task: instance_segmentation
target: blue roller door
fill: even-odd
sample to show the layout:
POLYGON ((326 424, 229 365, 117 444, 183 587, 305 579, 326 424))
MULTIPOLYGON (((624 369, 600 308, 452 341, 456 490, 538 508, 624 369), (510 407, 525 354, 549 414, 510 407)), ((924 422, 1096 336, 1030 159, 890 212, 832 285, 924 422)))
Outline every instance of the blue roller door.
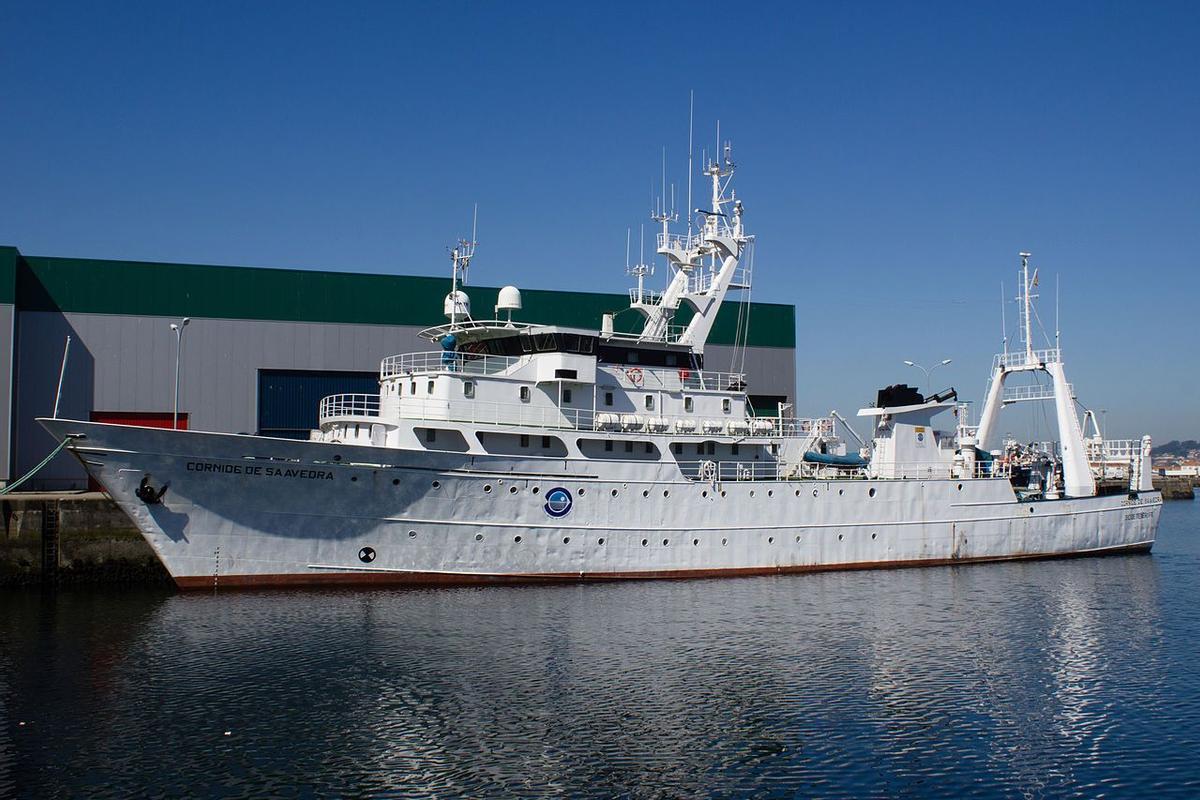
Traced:
POLYGON ((378 373, 370 372, 286 370, 259 370, 258 405, 258 431, 260 435, 301 439, 307 439, 310 431, 318 426, 318 409, 320 401, 325 396, 343 393, 378 394, 378 373))

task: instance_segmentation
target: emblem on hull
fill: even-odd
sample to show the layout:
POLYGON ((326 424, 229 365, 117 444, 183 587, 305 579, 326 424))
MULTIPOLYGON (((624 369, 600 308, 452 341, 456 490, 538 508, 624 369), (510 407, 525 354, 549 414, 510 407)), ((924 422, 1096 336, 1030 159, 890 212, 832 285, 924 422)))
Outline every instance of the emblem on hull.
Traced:
POLYGON ((546 501, 543 507, 546 514, 554 518, 561 518, 569 514, 573 506, 573 499, 571 493, 565 488, 559 486, 548 491, 546 495, 546 501))

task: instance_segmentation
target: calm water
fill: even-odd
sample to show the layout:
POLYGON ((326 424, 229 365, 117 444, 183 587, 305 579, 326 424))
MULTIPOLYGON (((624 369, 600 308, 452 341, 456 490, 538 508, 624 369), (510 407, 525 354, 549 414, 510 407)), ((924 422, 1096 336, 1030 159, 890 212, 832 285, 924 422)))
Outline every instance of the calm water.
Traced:
POLYGON ((1154 555, 984 566, 716 581, 518 588, 186 594, 132 591, 8 592, 0 600, 0 796, 44 797, 211 796, 576 796, 693 797, 892 796, 1079 797, 1200 796, 1200 503, 1167 503, 1154 555))

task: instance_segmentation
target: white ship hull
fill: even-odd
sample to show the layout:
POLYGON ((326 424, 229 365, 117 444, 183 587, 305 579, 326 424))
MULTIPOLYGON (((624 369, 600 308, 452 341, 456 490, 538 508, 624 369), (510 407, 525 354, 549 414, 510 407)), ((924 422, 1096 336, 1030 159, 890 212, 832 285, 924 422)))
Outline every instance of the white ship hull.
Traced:
POLYGON ((684 479, 673 464, 471 455, 109 425, 63 420, 41 421, 56 438, 82 434, 70 448, 134 521, 179 587, 352 583, 483 583, 513 581, 675 578, 932 565, 1150 550, 1162 503, 1156 492, 1019 503, 1007 479, 778 480, 709 482, 684 479), (147 475, 152 487, 166 488, 159 501, 148 503, 137 494, 147 475))

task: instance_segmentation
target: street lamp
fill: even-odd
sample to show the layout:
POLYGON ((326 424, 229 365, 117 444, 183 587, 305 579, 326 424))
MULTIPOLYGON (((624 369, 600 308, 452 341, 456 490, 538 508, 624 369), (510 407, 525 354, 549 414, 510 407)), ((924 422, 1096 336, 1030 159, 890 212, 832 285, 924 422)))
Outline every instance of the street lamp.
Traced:
POLYGON ((183 329, 190 323, 190 318, 184 317, 179 324, 173 323, 170 324, 170 329, 175 333, 177 342, 176 353, 174 388, 173 417, 172 415, 172 430, 178 430, 179 385, 181 353, 183 329))
POLYGON ((903 363, 908 366, 920 369, 925 374, 926 380, 926 384, 930 382, 930 374, 939 367, 950 364, 953 359, 945 359, 927 369, 921 365, 909 360, 904 360, 903 363))

